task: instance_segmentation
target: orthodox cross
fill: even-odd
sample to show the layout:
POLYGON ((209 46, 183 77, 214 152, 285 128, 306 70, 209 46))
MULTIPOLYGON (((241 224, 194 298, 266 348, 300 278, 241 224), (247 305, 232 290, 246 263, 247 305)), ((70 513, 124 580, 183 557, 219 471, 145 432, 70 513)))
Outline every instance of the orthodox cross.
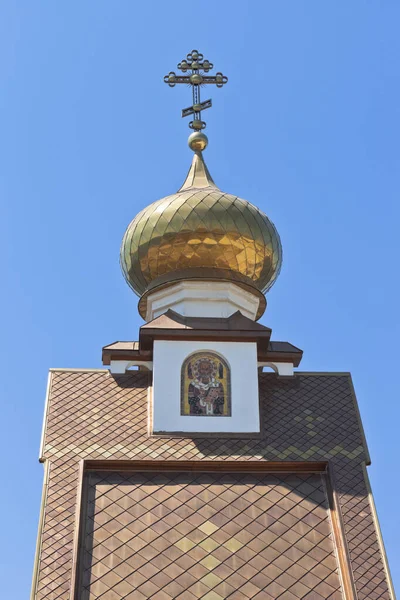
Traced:
POLYGON ((207 75, 208 72, 213 69, 213 64, 206 60, 203 55, 196 50, 192 50, 185 59, 178 64, 177 68, 184 73, 189 72, 189 75, 179 75, 172 71, 164 77, 164 82, 173 87, 177 84, 186 84, 192 86, 192 93, 193 101, 192 106, 182 110, 182 118, 193 114, 194 118, 189 124, 189 128, 200 131, 206 127, 206 123, 201 120, 201 111, 211 107, 212 103, 211 99, 201 102, 200 97, 200 87, 204 85, 213 84, 220 88, 227 83, 228 78, 219 72, 214 75, 207 75))

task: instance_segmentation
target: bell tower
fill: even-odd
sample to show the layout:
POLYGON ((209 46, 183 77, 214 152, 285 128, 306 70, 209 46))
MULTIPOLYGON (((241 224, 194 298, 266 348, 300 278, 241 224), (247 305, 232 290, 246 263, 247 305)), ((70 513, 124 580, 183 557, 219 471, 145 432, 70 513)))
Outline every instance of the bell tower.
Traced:
POLYGON ((290 342, 273 340, 272 329, 258 322, 266 308, 266 293, 277 280, 282 264, 281 240, 271 220, 253 204, 217 187, 202 157, 208 143, 201 114, 213 104, 200 98, 201 86, 223 87, 229 80, 195 49, 177 66, 182 74, 171 72, 163 79, 170 87, 184 83, 192 88, 192 105, 182 110, 182 117, 191 116, 189 145, 194 157, 181 189, 149 205, 131 221, 122 240, 120 261, 124 277, 139 299, 137 308, 144 321, 135 340, 112 342, 101 349, 104 368, 50 369, 40 456, 45 474, 31 600, 224 600, 391 600, 395 599, 367 473, 370 460, 350 374, 299 371, 303 351, 290 342))

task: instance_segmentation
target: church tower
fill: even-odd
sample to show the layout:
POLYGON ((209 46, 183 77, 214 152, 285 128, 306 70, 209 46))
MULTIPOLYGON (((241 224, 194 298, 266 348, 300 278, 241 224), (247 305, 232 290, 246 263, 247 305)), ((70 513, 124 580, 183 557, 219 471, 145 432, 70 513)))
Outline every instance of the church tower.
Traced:
POLYGON ((117 341, 102 348, 103 369, 50 369, 40 455, 45 474, 31 600, 224 600, 394 600, 394 596, 366 468, 371 463, 349 373, 300 372, 299 368, 303 352, 295 344, 272 340, 272 330, 258 322, 266 308, 265 294, 277 280, 283 259, 279 234, 267 216, 250 202, 218 189, 202 157, 208 142, 201 113, 211 106, 211 100, 200 101, 201 86, 224 86, 228 79, 221 73, 212 76, 213 65, 194 49, 165 80, 170 87, 183 83, 192 86, 192 105, 181 113, 191 117, 189 143, 194 158, 182 188, 143 209, 128 226, 121 245, 121 268, 128 284, 139 297, 138 310, 144 321, 134 341, 117 341))

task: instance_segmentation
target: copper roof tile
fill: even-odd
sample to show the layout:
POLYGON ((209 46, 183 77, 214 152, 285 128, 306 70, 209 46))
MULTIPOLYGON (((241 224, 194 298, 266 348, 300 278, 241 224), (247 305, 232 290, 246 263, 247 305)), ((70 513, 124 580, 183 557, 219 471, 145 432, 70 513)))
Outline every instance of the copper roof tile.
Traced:
MULTIPOLYGON (((124 580, 135 589, 124 598, 145 598, 160 594, 190 599, 211 593, 224 597, 224 590, 236 589, 232 596, 253 594, 253 586, 259 590, 254 597, 276 598, 281 594, 290 594, 296 598, 341 598, 325 494, 319 475, 306 474, 218 473, 116 473, 112 472, 90 472, 86 544, 82 556, 82 582, 100 588, 97 593, 123 599, 126 590, 118 587, 124 580), (187 589, 173 581, 186 572, 197 580, 187 589), (196 545, 185 552, 174 544, 185 536, 196 545), (220 527, 208 533, 199 529, 207 521, 220 527), (154 580, 161 572, 172 582, 161 588, 161 578, 154 580), (212 572, 220 581, 207 579, 208 586, 199 582, 212 572), (220 563, 216 566, 200 562, 209 556, 220 563), (189 524, 189 532, 181 532, 179 527, 182 522, 189 524), (263 589, 256 587, 265 583, 264 576, 271 580, 263 589), (164 534, 157 530, 166 527, 164 534), (189 499, 185 492, 190 487, 189 499)), ((200 465, 215 461, 238 468, 242 462, 256 466, 263 462, 329 461, 334 472, 346 539, 359 600, 390 599, 362 466, 368 455, 355 405, 351 382, 347 374, 298 374, 288 381, 266 373, 259 376, 261 410, 263 415, 263 434, 254 439, 199 437, 150 437, 147 432, 147 391, 150 376, 140 371, 113 376, 107 372, 52 371, 42 460, 51 464, 41 550, 41 559, 36 600, 66 600, 69 594, 80 460, 84 459, 114 461, 183 461, 189 459, 200 465)))

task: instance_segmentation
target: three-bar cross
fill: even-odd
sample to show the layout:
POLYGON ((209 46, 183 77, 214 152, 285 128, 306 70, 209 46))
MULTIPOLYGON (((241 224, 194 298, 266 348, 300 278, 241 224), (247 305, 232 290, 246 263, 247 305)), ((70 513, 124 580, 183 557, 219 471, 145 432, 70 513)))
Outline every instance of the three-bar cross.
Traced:
POLYGON ((164 77, 164 82, 173 87, 177 84, 186 84, 192 86, 193 101, 192 106, 182 110, 182 118, 193 114, 194 118, 189 124, 190 129, 199 130, 206 128, 206 123, 201 120, 201 111, 213 106, 211 99, 201 102, 200 97, 200 87, 204 85, 213 84, 220 88, 227 83, 228 78, 219 72, 214 75, 207 75, 213 68, 213 64, 206 60, 203 55, 194 49, 187 57, 178 64, 177 68, 184 73, 189 72, 189 75, 181 75, 171 71, 169 74, 164 77))

